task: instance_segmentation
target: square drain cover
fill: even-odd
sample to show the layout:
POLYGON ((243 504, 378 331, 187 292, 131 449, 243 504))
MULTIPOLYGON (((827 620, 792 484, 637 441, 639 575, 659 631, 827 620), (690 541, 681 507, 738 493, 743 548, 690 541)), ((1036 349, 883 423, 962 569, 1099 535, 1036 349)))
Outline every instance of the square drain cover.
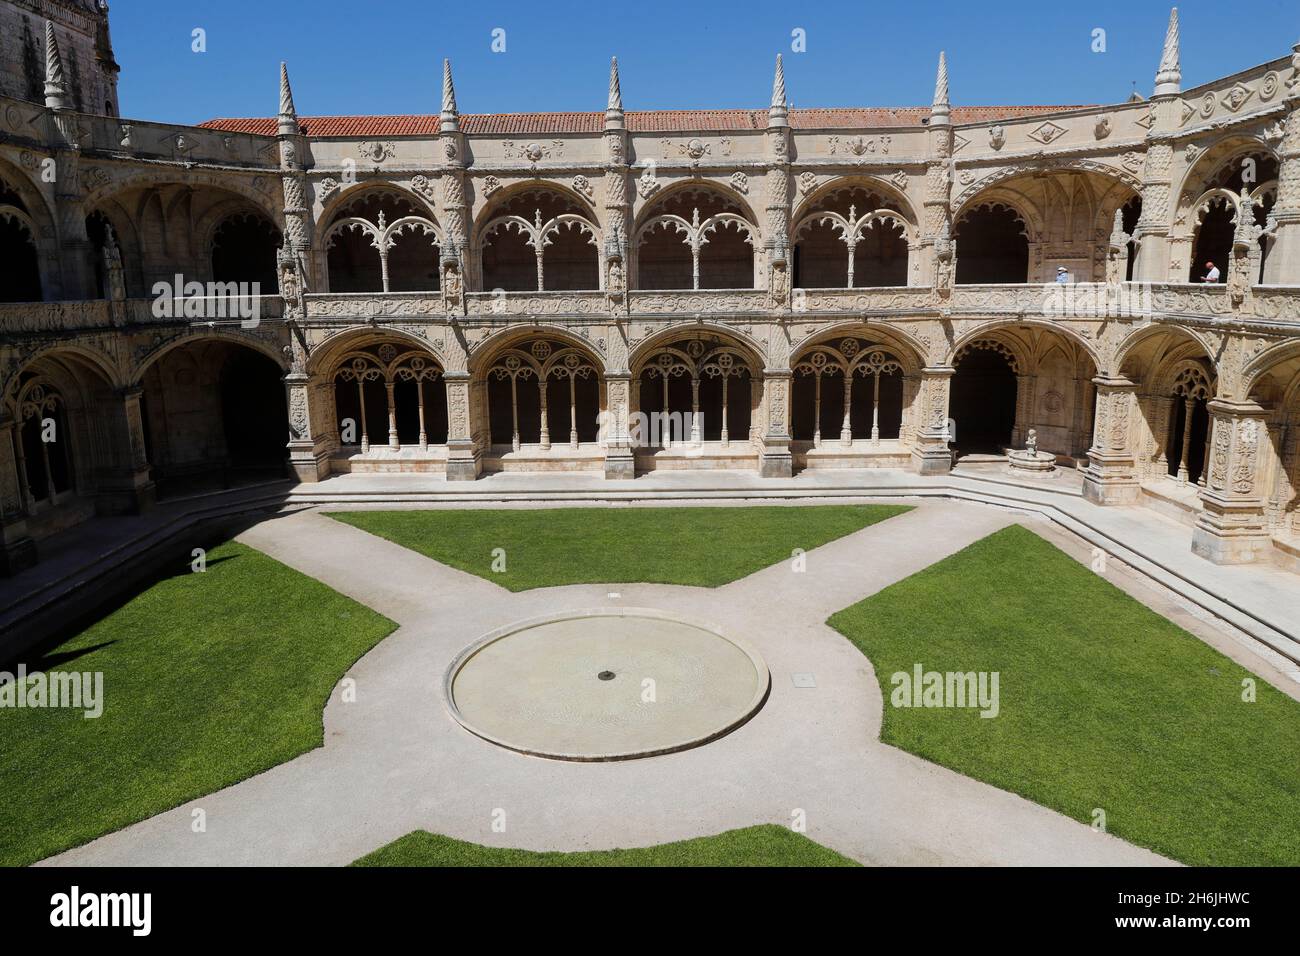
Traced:
POLYGON ((816 683, 814 675, 810 673, 792 673, 792 679, 793 683, 796 688, 816 688, 816 683))

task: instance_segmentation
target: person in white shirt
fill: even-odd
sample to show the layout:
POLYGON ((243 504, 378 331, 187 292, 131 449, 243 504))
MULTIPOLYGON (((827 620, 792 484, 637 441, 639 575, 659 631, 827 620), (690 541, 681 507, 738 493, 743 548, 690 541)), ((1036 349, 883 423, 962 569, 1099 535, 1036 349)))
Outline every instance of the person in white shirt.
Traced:
POLYGON ((1061 266, 1057 268, 1056 281, 1059 284, 1068 284, 1070 281, 1070 277, 1066 267, 1061 266))
POLYGON ((1202 281, 1208 283, 1218 282, 1220 278, 1220 271, 1212 261, 1207 261, 1205 265, 1207 271, 1202 281))

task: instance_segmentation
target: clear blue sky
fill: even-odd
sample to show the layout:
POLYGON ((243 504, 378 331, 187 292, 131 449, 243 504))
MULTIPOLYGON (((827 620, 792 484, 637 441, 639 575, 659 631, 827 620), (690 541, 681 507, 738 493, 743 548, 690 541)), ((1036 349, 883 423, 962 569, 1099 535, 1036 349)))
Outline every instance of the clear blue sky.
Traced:
MULTIPOLYGON (((124 116, 187 124, 219 116, 271 116, 276 110, 278 62, 287 59, 300 114, 438 112, 441 59, 452 58, 461 112, 604 109, 608 56, 618 54, 626 109, 761 107, 768 101, 775 53, 785 53, 789 97, 795 106, 922 105, 929 103, 939 48, 948 51, 953 103, 973 105, 1115 102, 1134 88, 1149 96, 1168 17, 1168 4, 1146 0, 1070 2, 903 2, 820 0, 739 3, 703 0, 628 0, 624 2, 398 0, 110 0, 114 47, 122 68, 120 96, 124 116), (191 30, 206 29, 207 53, 191 52, 191 30), (1093 29, 1106 30, 1106 53, 1091 52, 1093 29), (791 31, 806 31, 806 53, 791 52, 791 31), (505 53, 491 52, 495 28, 505 30, 505 53)), ((1179 3, 1185 88, 1286 54, 1300 36, 1300 4, 1293 0, 1195 0, 1179 3)))

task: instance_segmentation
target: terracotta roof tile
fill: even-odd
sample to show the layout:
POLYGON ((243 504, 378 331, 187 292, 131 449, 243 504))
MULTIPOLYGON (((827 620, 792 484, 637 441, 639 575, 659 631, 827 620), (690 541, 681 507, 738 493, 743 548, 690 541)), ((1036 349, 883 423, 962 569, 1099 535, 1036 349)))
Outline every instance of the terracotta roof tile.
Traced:
MULTIPOLYGON (((507 135, 537 135, 599 133, 603 128, 604 112, 539 112, 533 113, 465 114, 460 117, 461 129, 468 134, 507 135)), ((765 129, 767 110, 724 109, 720 110, 680 110, 628 111, 625 117, 629 131, 674 133, 765 129)), ((318 137, 406 136, 432 136, 438 133, 439 115, 321 116, 299 118, 306 135, 318 137)), ((905 107, 897 108, 814 108, 790 110, 790 125, 796 129, 859 129, 920 126, 930 113, 928 107, 905 107)), ((1086 108, 1078 105, 1052 105, 1044 106, 982 106, 952 107, 951 118, 955 124, 983 122, 1086 108)), ((278 131, 275 117, 259 118, 218 118, 199 124, 203 128, 270 136, 278 131)))

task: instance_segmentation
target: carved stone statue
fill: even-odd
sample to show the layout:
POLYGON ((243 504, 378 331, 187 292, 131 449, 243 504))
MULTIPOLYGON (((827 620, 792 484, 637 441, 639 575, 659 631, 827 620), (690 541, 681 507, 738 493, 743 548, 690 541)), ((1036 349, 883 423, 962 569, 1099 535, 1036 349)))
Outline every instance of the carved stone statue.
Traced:
POLYGON ((123 266, 119 247, 117 243, 111 226, 107 226, 104 243, 101 253, 103 262, 106 290, 109 299, 113 301, 123 301, 126 297, 126 290, 123 266))
POLYGON ((1026 442, 1026 449, 1030 456, 1036 458, 1038 455, 1038 438, 1036 429, 1030 428, 1027 435, 1026 442))
POLYGON ((788 300, 790 288, 788 271, 784 262, 779 262, 772 265, 769 286, 770 303, 773 308, 784 308, 788 300))
POLYGON ((939 234, 934 243, 935 270, 934 279, 934 288, 942 296, 947 296, 951 291, 955 261, 955 242, 951 237, 950 226, 946 218, 943 223, 939 234))

